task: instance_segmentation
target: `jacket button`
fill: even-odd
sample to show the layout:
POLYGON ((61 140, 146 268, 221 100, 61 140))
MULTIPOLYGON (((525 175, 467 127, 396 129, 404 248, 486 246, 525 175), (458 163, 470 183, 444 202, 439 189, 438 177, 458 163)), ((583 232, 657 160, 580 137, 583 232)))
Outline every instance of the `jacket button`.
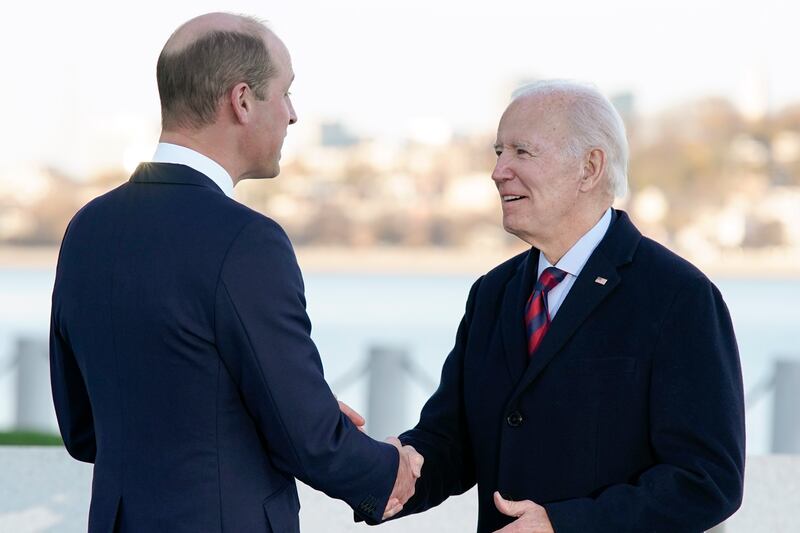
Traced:
POLYGON ((509 426, 513 427, 517 427, 521 425, 523 420, 522 414, 517 411, 514 411, 507 416, 507 422, 509 426))

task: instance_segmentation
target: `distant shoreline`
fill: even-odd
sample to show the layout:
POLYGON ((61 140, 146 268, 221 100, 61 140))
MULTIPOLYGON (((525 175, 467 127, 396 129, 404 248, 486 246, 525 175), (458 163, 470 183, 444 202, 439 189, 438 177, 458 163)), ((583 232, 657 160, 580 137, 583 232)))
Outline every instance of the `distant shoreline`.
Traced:
MULTIPOLYGON (((333 247, 297 247, 296 252, 301 269, 307 273, 334 274, 361 273, 365 274, 426 275, 480 275, 525 249, 489 249, 385 247, 365 248, 333 247)), ((800 279, 800 251, 766 250, 765 251, 731 252, 712 260, 692 261, 712 278, 737 278, 800 279)), ((53 246, 0 246, 0 269, 53 269, 57 260, 58 248, 53 246)))

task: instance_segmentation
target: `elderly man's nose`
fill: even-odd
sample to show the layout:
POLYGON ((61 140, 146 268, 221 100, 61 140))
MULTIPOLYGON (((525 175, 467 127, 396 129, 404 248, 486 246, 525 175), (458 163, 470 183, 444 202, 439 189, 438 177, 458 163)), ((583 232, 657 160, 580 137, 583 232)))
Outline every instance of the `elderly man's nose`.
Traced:
POLYGON ((507 165, 500 157, 497 161, 491 176, 492 179, 497 182, 509 180, 513 177, 513 174, 507 165))

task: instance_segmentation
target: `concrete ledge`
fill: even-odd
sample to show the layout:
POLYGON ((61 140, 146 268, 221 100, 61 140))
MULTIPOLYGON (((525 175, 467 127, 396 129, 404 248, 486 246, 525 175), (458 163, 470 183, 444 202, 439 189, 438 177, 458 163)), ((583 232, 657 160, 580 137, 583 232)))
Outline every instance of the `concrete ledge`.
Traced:
MULTIPOLYGON (((74 461, 61 447, 21 447, 9 446, 0 448, 0 532, 27 533, 86 533, 91 485, 92 465, 74 461)), ((379 533, 461 533, 474 530, 477 522, 476 489, 459 497, 448 499, 444 504, 429 512, 384 525, 377 529, 353 522, 352 510, 347 505, 298 482, 301 505, 300 519, 302 531, 310 533, 342 533, 375 531, 379 533)))
POLYGON ((760 532, 779 533, 793 533, 800 532, 800 455, 771 455, 748 457, 746 466, 744 499, 742 507, 717 531, 728 533, 756 533, 760 532))
MULTIPOLYGON (((19 533, 57 532, 62 533, 86 532, 92 466, 72 460, 61 447, 0 447, 0 531, 19 533)), ((715 528, 714 532, 735 533, 769 532, 774 533, 794 533, 800 531, 800 455, 788 456, 754 456, 748 459, 744 502, 742 508, 720 528, 715 528)), ((301 506, 301 527, 304 532, 344 533, 374 531, 381 533, 461 533, 474 530, 477 522, 476 493, 475 488, 460 497, 451 498, 434 510, 384 525, 377 529, 353 523, 351 509, 347 505, 299 483, 301 506)))

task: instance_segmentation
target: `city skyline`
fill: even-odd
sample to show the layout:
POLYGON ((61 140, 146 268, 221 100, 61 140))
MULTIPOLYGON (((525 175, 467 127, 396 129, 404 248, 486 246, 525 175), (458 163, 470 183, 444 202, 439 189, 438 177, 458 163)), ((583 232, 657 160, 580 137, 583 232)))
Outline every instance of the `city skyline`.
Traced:
MULTIPOLYGON (((540 77, 562 77, 592 82, 609 95, 625 90, 635 94, 637 112, 648 115, 703 95, 726 97, 748 112, 759 113, 800 100, 800 76, 790 67, 793 51, 791 26, 796 8, 776 1, 725 3, 716 1, 695 5, 684 0, 656 10, 627 0, 605 3, 601 7, 584 1, 555 6, 509 0, 488 4, 443 2, 429 5, 416 0, 397 6, 350 0, 331 6, 322 2, 306 1, 268 5, 244 0, 227 3, 224 8, 265 18, 291 49, 297 80, 292 88, 300 122, 289 131, 286 154, 306 146, 321 122, 341 121, 357 135, 393 140, 427 135, 433 139, 449 131, 492 131, 512 89, 522 80, 540 77)), ((7 20, 13 21, 0 38, 9 61, 0 92, 9 106, 0 138, 0 179, 10 179, 16 167, 38 165, 54 166, 77 177, 149 156, 158 136, 159 111, 153 66, 162 45, 175 26, 197 14, 221 7, 213 2, 202 1, 191 4, 156 4, 150 1, 112 8, 98 2, 85 0, 64 6, 53 3, 43 18, 40 6, 16 4, 7 20)))

